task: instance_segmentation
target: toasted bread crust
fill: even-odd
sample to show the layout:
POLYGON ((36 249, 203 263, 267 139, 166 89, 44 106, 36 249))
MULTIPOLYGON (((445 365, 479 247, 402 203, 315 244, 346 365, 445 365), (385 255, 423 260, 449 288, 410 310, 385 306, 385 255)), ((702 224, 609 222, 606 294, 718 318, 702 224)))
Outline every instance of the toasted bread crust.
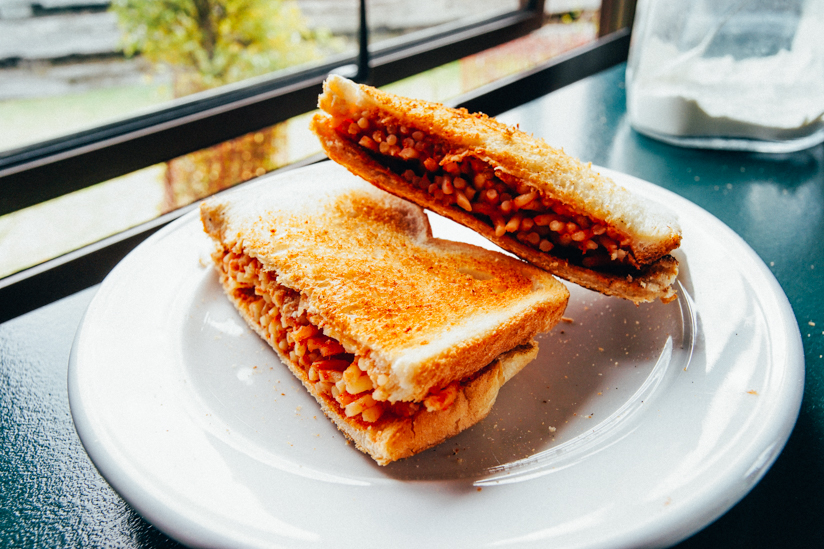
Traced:
POLYGON ((204 228, 216 241, 216 266, 226 293, 248 325, 264 338, 342 432, 380 465, 423 451, 475 424, 488 414, 502 385, 537 355, 534 333, 549 329, 560 320, 569 295, 565 287, 547 273, 512 258, 469 245, 434 239, 422 209, 388 194, 355 177, 336 164, 326 163, 243 190, 235 196, 213 199, 200 206, 204 228), (414 406, 408 418, 388 408, 371 423, 358 413, 350 416, 322 383, 310 381, 307 367, 296 362, 300 353, 290 352, 288 335, 273 330, 272 313, 261 313, 264 293, 273 304, 284 287, 301 294, 277 311, 275 318, 305 316, 356 356, 358 367, 369 362, 367 374, 376 381, 384 374, 391 379, 371 393, 379 401, 378 389, 384 397, 420 401, 431 390, 459 382, 454 402, 443 410, 427 411, 427 406, 414 406), (255 274, 251 273, 236 265, 249 265, 255 274))
POLYGON ((443 205, 430 194, 411 185, 387 167, 375 160, 360 147, 343 138, 332 128, 329 117, 315 115, 311 122, 311 129, 318 136, 327 156, 379 188, 420 205, 473 229, 494 243, 539 267, 574 283, 604 294, 624 298, 636 303, 649 302, 660 299, 666 303, 676 298, 675 292, 672 286, 678 274, 678 261, 668 255, 659 258, 631 276, 602 272, 575 265, 564 259, 542 252, 524 244, 509 236, 496 236, 492 227, 464 210, 443 205))
POLYGON ((657 205, 637 197, 580 161, 534 137, 480 113, 470 113, 463 109, 453 109, 440 104, 397 96, 369 86, 360 85, 333 74, 324 84, 324 92, 319 99, 319 107, 332 116, 349 116, 353 113, 368 112, 373 115, 393 117, 401 124, 416 128, 444 139, 453 145, 455 154, 469 153, 528 183, 546 195, 604 222, 631 236, 633 254, 640 265, 652 263, 678 247, 681 238, 680 229, 674 215, 657 205))
POLYGON ((504 384, 537 356, 538 346, 534 340, 527 341, 493 359, 479 374, 461 384, 459 392, 453 404, 445 410, 430 413, 423 407, 410 417, 386 416, 374 424, 366 423, 356 417, 347 417, 339 405, 330 395, 317 391, 316 387, 308 378, 305 370, 301 368, 279 349, 269 333, 260 324, 241 300, 235 298, 224 276, 222 282, 226 289, 226 293, 248 325, 274 349, 282 361, 316 400, 324 413, 348 439, 352 440, 358 449, 369 455, 381 466, 411 456, 434 446, 472 426, 486 417, 494 404, 500 389, 504 384))
POLYGON ((276 274, 278 282, 306 297, 308 319, 351 352, 360 357, 382 398, 391 401, 420 401, 429 391, 476 372, 504 352, 550 328, 560 320, 568 298, 568 290, 548 273, 506 256, 469 245, 433 239, 425 214, 419 207, 376 189, 332 163, 325 163, 296 175, 283 177, 238 200, 215 198, 200 207, 205 229, 224 247, 257 258, 266 270, 276 274))
MULTIPOLYGON (((495 402, 500 389, 510 379, 537 356, 538 346, 533 340, 510 350, 495 359, 478 376, 462 385, 455 401, 448 409, 432 413, 423 408, 410 418, 398 418, 373 426, 354 426, 338 413, 328 413, 340 430, 353 440, 359 449, 369 454, 381 465, 416 454, 434 446, 476 424, 487 416, 495 402)), ((320 404, 325 409, 334 407, 333 403, 320 404)), ((329 397, 321 394, 322 400, 329 401, 329 397)))

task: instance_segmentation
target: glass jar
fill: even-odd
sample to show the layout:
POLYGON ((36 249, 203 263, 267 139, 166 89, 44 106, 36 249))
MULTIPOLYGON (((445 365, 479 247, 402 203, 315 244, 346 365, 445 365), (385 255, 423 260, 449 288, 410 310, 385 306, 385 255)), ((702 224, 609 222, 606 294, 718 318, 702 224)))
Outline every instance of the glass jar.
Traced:
POLYGON ((808 148, 824 141, 824 0, 638 0, 627 71, 627 109, 632 127, 641 133, 673 144, 690 147, 767 152, 787 152, 808 148))

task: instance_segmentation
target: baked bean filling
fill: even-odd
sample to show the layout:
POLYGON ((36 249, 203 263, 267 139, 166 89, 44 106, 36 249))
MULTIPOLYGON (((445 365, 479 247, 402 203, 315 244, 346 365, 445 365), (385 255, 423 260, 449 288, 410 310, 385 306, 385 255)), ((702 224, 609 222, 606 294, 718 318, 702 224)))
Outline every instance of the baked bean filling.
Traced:
POLYGON ((510 233, 519 241, 542 252, 554 250, 553 254, 588 268, 623 267, 638 267, 630 250, 628 237, 597 219, 574 211, 560 202, 543 195, 535 188, 478 158, 465 154, 455 154, 446 142, 420 130, 396 124, 389 118, 377 120, 364 115, 357 118, 333 118, 332 124, 341 136, 360 145, 410 184, 426 192, 444 206, 460 208, 491 226, 498 238, 510 233))
POLYGON ((346 417, 355 418, 367 423, 374 423, 383 416, 411 417, 423 406, 429 411, 447 410, 456 398, 460 385, 457 381, 439 390, 432 390, 421 403, 380 401, 373 398, 374 384, 360 364, 359 356, 347 352, 337 340, 326 335, 307 318, 299 293, 278 283, 270 272, 263 270, 259 260, 243 254, 225 250, 216 252, 215 259, 222 271, 231 281, 233 295, 258 323, 268 336, 268 342, 305 373, 307 379, 317 391, 331 397, 346 417))

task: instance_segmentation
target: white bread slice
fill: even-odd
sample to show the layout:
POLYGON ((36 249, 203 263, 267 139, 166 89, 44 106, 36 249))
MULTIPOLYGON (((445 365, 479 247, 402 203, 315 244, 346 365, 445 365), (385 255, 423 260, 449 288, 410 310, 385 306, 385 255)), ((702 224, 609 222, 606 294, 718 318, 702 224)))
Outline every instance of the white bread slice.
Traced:
POLYGON ((237 299, 231 291, 226 291, 229 297, 249 326, 271 345, 283 362, 317 401, 324 413, 349 440, 353 441, 359 450, 369 455, 381 466, 416 454, 432 447, 476 424, 489 414, 502 386, 537 356, 538 346, 534 339, 501 354, 479 372, 460 383, 456 399, 448 409, 429 412, 425 407, 421 407, 409 417, 400 417, 386 414, 373 423, 364 422, 358 417, 348 417, 337 401, 330 395, 322 391, 309 379, 307 372, 280 350, 271 334, 261 326, 259 319, 244 301, 237 299))
POLYGON ((677 261, 668 254, 680 244, 680 228, 673 214, 657 204, 636 196, 585 164, 535 138, 481 114, 470 114, 462 109, 451 109, 438 104, 395 96, 367 86, 359 85, 339 76, 331 76, 325 83, 318 105, 326 113, 314 116, 311 126, 330 157, 379 187, 453 219, 474 229, 497 244, 536 265, 566 279, 592 289, 638 302, 675 299, 672 286, 677 275, 677 261), (546 197, 603 223, 627 237, 633 269, 610 269, 588 268, 575 261, 557 255, 557 249, 546 253, 517 240, 512 234, 497 235, 489 223, 455 205, 445 205, 430 194, 412 185, 384 161, 382 156, 358 145, 335 129, 335 123, 342 119, 357 120, 361 117, 420 130, 449 145, 449 158, 471 157, 479 159, 504 174, 522 181, 546 197))
POLYGON ((347 416, 334 398, 318 389, 299 362, 279 348, 277 338, 261 324, 261 307, 254 304, 258 294, 243 289, 218 266, 225 290, 250 325, 271 344, 342 431, 380 463, 407 456, 431 446, 477 422, 487 414, 501 385, 537 353, 531 340, 536 333, 550 330, 560 319, 568 298, 567 289, 549 274, 513 258, 473 246, 433 238, 426 217, 421 208, 375 188, 330 161, 267 179, 259 184, 209 200, 200 206, 204 227, 217 243, 216 258, 228 253, 250 258, 278 285, 300 294, 300 312, 326 335, 340 343, 372 380, 374 398, 389 404, 402 401, 418 403, 450 384, 459 388, 455 402, 446 409, 431 412, 422 407, 409 418, 385 414, 375 423, 347 416))

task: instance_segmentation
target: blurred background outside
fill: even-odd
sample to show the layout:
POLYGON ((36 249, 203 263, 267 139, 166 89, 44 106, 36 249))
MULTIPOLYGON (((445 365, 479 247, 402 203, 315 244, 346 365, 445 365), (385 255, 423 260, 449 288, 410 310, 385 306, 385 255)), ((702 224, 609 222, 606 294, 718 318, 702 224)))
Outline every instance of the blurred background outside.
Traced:
MULTIPOLYGON (((139 114, 224 86, 241 86, 245 81, 284 70, 291 71, 357 51, 358 7, 357 0, 23 0, 0 0, 0 154, 139 114)), ((321 151, 307 127, 311 113, 260 131, 0 217, 0 278, 137 225, 233 185, 321 151)), ((544 26, 530 35, 385 87, 392 92, 442 102, 505 76, 526 69, 596 38, 600 0, 546 0, 544 26)), ((518 9, 518 0, 368 0, 370 44, 397 39, 405 34, 469 17, 480 18, 518 9)))

